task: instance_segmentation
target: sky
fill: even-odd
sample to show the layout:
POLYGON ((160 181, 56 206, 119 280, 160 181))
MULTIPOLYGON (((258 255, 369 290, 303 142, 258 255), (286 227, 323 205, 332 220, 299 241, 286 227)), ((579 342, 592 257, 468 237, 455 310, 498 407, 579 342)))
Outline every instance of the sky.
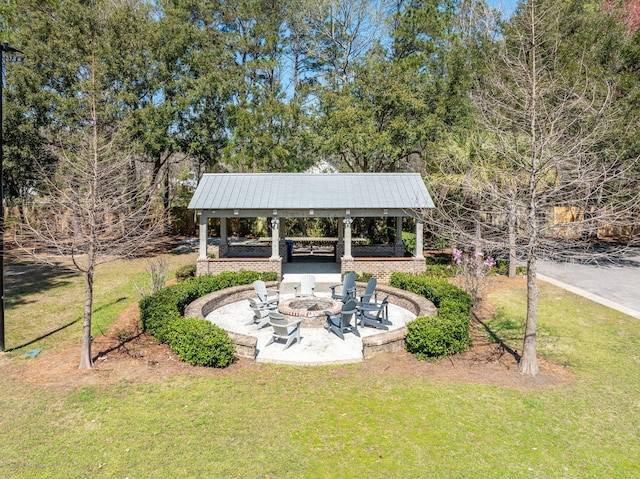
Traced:
POLYGON ((498 9, 502 11, 504 16, 506 17, 510 16, 513 12, 517 4, 517 0, 487 0, 487 2, 490 6, 498 9))

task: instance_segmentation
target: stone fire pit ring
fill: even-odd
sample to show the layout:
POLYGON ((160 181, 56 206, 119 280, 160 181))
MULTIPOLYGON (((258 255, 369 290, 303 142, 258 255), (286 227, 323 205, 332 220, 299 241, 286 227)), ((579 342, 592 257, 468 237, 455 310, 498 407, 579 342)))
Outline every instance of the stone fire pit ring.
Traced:
POLYGON ((337 314, 342 310, 343 303, 328 297, 298 297, 282 300, 278 303, 278 311, 287 316, 298 318, 302 318, 302 327, 319 328, 326 326, 326 316, 323 311, 329 311, 333 314, 337 314))

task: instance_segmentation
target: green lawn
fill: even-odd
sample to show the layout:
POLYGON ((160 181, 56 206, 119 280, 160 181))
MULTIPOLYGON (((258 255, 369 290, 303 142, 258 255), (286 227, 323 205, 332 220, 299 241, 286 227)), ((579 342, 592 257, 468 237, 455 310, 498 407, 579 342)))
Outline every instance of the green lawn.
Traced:
MULTIPOLYGON (((541 288, 539 354, 566 366, 577 379, 568 385, 554 388, 524 389, 456 383, 419 376, 362 374, 366 364, 328 367, 290 367, 257 364, 231 375, 222 374, 211 377, 180 376, 161 384, 121 382, 115 385, 83 387, 38 387, 5 377, 0 398, 1 409, 0 478, 301 478, 450 478, 625 478, 640 476, 640 321, 589 302, 547 284, 541 288)), ((82 284, 78 277, 69 277, 41 288, 33 284, 8 311, 8 348, 23 344, 80 314, 82 284)), ((114 320, 119 311, 133 300, 131 275, 139 275, 145 265, 128 263, 104 272, 101 295, 102 327, 114 320)), ((523 290, 505 290, 490 298, 500 313, 490 325, 504 339, 520 349, 525 299, 523 290)), ((79 340, 79 322, 29 346, 53 348, 79 340)), ((27 361, 14 352, 0 368, 19 367, 27 361)))

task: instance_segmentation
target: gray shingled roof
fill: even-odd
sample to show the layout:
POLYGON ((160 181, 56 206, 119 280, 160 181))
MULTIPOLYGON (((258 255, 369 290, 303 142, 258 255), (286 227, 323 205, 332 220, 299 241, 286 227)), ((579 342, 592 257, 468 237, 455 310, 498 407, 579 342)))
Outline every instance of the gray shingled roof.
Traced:
POLYGON ((352 216, 378 216, 383 214, 396 215, 407 215, 416 210, 435 207, 420 174, 400 173, 349 173, 331 174, 268 173, 264 174, 204 174, 191 200, 189 207, 214 216, 271 216, 276 209, 279 216, 310 216, 313 209, 313 216, 331 216, 344 215, 347 209, 352 216))

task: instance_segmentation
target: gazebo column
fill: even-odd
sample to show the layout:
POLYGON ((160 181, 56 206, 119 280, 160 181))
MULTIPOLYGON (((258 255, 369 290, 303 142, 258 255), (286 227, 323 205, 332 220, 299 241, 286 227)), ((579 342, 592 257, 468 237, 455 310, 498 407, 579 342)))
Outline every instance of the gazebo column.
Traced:
POLYGON ((352 232, 351 228, 352 222, 352 217, 347 217, 343 220, 344 226, 344 253, 343 258, 348 259, 352 259, 352 237, 351 239, 352 232))
POLYGON ((341 259, 344 254, 344 223, 341 218, 338 218, 337 225, 337 233, 338 239, 335 248, 335 261, 340 264, 341 259))
POLYGON ((208 221, 209 217, 202 212, 199 216, 199 255, 198 260, 206 260, 208 256, 207 255, 208 225, 208 221))
POLYGON ((279 226, 280 222, 279 218, 275 217, 271 219, 272 233, 272 251, 271 260, 280 260, 280 256, 279 251, 280 247, 279 230, 279 226))
POLYGON ((404 257, 404 244, 402 240, 402 223, 403 217, 396 217, 396 236, 395 249, 394 251, 395 257, 404 257))
POLYGON ((209 216, 200 210, 199 219, 199 254, 196 263, 196 274, 197 276, 209 274, 209 264, 207 244, 208 240, 208 224, 209 216))
POLYGON ((417 259, 424 259, 423 231, 423 221, 420 217, 416 221, 416 249, 414 257, 417 259))
POLYGON ((287 230, 287 223, 286 218, 282 218, 284 219, 281 221, 279 229, 280 229, 279 248, 279 255, 282 259, 284 264, 288 262, 288 251, 286 242, 287 230))
POLYGON ((352 223, 352 219, 350 216, 346 216, 343 221, 344 227, 344 252, 341 258, 341 272, 344 276, 344 274, 349 271, 355 271, 356 266, 355 261, 352 255, 352 239, 351 241, 352 232, 351 227, 352 223))
POLYGON ((221 258, 226 257, 228 253, 228 245, 227 222, 227 217, 220 217, 220 242, 219 246, 218 255, 221 258))

